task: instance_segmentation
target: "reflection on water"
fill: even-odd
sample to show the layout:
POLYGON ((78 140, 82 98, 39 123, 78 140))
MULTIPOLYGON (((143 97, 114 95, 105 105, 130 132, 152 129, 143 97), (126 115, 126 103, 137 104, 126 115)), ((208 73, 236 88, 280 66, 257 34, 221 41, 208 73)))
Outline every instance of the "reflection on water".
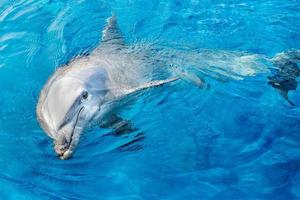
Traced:
MULTIPOLYGON (((9 1, 5 0, 0 3, 0 86, 1 90, 0 103, 0 199, 200 199, 300 199, 299 146, 299 106, 291 107, 267 82, 270 63, 259 60, 272 57, 277 53, 285 50, 300 49, 299 1, 284 2, 275 0, 243 2, 233 1, 222 3, 211 1, 86 1, 34 0, 28 1, 9 1), (35 108, 39 92, 48 77, 58 67, 78 55, 96 48, 106 19, 113 10, 118 16, 120 27, 128 44, 154 44, 177 52, 175 57, 168 57, 170 51, 155 50, 151 55, 157 58, 157 64, 163 58, 179 66, 198 67, 195 71, 210 86, 206 89, 202 90, 192 84, 184 81, 151 91, 140 96, 134 104, 122 109, 120 115, 131 122, 137 130, 130 133, 116 136, 110 129, 93 128, 86 133, 73 159, 61 161, 54 155, 51 142, 43 132, 36 121, 35 108), (259 55, 259 59, 251 62, 250 72, 251 76, 244 77, 243 70, 248 69, 244 59, 239 56, 259 55), (181 59, 181 54, 194 55, 193 52, 197 52, 192 65, 181 59), (205 66, 217 67, 218 73, 212 73, 205 66), (215 78, 224 72, 226 77, 231 74, 234 78, 215 78), (220 72, 221 63, 230 70, 220 72), (207 53, 198 54, 200 50, 207 53)), ((290 97, 296 105, 300 105, 299 90, 291 92, 290 97)))

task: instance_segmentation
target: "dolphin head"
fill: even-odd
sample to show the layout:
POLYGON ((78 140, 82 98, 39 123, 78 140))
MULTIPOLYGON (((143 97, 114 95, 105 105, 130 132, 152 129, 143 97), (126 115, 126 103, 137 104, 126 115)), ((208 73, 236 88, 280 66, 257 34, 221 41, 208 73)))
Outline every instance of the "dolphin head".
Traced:
POLYGON ((78 70, 74 72, 70 71, 63 73, 59 71, 50 79, 41 92, 37 108, 37 114, 39 122, 47 134, 53 139, 55 152, 63 159, 69 158, 73 153, 79 141, 81 134, 84 130, 96 117, 99 112, 104 100, 104 97, 106 93, 105 87, 105 74, 102 70, 88 69, 83 70, 78 70))

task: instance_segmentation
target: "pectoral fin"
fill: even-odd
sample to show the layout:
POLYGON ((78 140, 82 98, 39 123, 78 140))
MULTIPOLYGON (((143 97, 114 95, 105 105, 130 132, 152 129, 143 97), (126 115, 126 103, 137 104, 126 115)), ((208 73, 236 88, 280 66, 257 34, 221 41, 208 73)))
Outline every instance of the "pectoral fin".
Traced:
POLYGON ((131 104, 133 100, 135 100, 136 95, 148 89, 149 89, 165 85, 165 84, 173 82, 179 79, 178 77, 174 77, 176 78, 172 78, 164 80, 159 80, 148 82, 139 86, 134 88, 128 89, 122 95, 117 97, 106 104, 110 109, 110 111, 107 115, 110 113, 117 113, 119 109, 131 104))
POLYGON ((173 82, 179 79, 178 77, 174 77, 176 78, 172 78, 164 80, 157 80, 149 82, 146 83, 134 88, 130 89, 127 90, 124 96, 125 96, 135 93, 148 89, 161 86, 168 83, 173 82))

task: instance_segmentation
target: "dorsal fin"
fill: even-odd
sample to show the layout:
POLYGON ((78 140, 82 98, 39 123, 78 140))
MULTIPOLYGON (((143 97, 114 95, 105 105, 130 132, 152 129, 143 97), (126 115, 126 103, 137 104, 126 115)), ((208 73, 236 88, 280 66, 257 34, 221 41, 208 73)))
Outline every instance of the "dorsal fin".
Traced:
POLYGON ((119 29, 117 22, 116 16, 113 14, 112 16, 107 19, 107 23, 105 28, 104 29, 102 33, 102 43, 112 44, 121 45, 125 45, 124 40, 120 30, 119 29))

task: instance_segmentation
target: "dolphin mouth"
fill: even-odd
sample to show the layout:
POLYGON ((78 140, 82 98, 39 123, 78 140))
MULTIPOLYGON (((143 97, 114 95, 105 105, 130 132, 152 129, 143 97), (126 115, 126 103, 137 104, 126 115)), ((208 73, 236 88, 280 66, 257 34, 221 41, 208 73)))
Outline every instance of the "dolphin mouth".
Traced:
POLYGON ((70 139, 70 141, 67 146, 67 149, 69 149, 69 148, 72 143, 74 132, 75 129, 77 125, 79 117, 81 112, 84 108, 84 107, 85 106, 81 107, 76 117, 76 120, 74 124, 70 139))
POLYGON ((70 140, 67 142, 66 143, 64 146, 63 151, 62 149, 60 153, 58 153, 58 156, 62 158, 65 157, 65 153, 71 150, 70 149, 70 148, 73 142, 73 138, 76 126, 77 126, 79 119, 81 113, 84 108, 84 107, 85 106, 81 107, 76 116, 76 119, 73 127, 72 130, 70 137, 70 140))

